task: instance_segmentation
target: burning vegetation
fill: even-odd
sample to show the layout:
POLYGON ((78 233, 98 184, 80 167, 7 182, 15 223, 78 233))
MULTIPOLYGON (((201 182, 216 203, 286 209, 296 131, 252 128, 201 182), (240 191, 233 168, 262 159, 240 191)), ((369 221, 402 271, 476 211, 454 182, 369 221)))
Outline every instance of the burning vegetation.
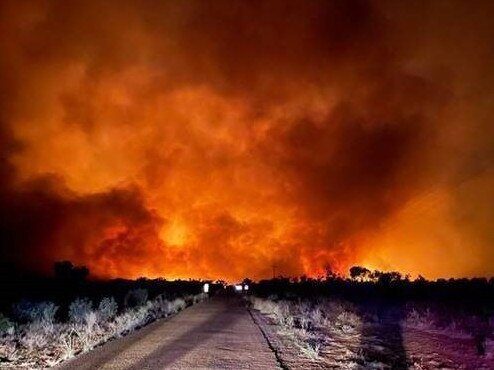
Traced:
POLYGON ((54 260, 68 259, 88 266, 96 277, 177 277, 238 279, 247 276, 260 279, 270 276, 273 263, 282 275, 320 275, 328 263, 341 272, 356 264, 431 277, 489 275, 494 274, 493 233, 493 96, 492 1, 415 2, 375 1, 180 1, 5 1, 0 7, 0 259, 27 269, 48 272, 54 260))

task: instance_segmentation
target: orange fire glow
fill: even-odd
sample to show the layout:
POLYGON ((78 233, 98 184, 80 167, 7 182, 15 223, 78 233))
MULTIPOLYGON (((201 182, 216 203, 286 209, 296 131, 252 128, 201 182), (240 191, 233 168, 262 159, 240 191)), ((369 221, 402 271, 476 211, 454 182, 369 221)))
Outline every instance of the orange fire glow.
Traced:
POLYGON ((3 1, 0 7, 0 95, 1 193, 3 243, 1 258, 46 271, 53 261, 65 259, 88 266, 95 276, 112 277, 222 278, 227 280, 271 277, 273 264, 282 275, 322 275, 327 265, 342 273, 355 264, 431 277, 493 275, 494 165, 492 112, 494 56, 490 38, 494 31, 490 16, 493 6, 488 1, 474 9, 465 2, 422 4, 362 1, 172 2, 3 1), (458 46, 447 46, 452 38, 458 46))

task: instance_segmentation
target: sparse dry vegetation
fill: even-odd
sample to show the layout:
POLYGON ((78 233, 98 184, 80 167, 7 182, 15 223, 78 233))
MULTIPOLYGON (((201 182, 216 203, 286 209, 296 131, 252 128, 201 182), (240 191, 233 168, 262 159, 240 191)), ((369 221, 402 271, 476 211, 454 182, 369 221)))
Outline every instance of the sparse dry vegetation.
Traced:
POLYGON ((23 301, 16 304, 13 311, 16 319, 15 323, 2 315, 0 319, 0 362, 2 367, 17 367, 38 368, 52 366, 72 357, 78 353, 87 351, 109 340, 129 333, 155 320, 173 315, 182 310, 189 305, 200 302, 207 297, 203 294, 189 295, 168 300, 162 295, 158 295, 154 300, 147 300, 148 294, 144 289, 130 290, 124 301, 130 305, 119 311, 117 303, 113 297, 105 297, 95 306, 88 298, 77 298, 69 306, 67 319, 64 323, 54 319, 59 307, 51 302, 33 302, 23 301))
POLYGON ((311 360, 315 360, 319 359, 321 349, 326 345, 327 339, 323 333, 322 329, 337 331, 344 333, 353 333, 361 326, 360 319, 357 314, 353 312, 351 306, 339 301, 320 300, 314 303, 309 301, 295 301, 279 300, 273 296, 266 299, 253 296, 249 297, 252 307, 271 318, 278 327, 278 333, 284 337, 292 341, 299 349, 302 354, 311 360))
POLYGON ((251 294, 248 298, 251 308, 263 315, 267 326, 281 342, 280 349, 291 362, 289 368, 302 368, 308 365, 302 361, 316 362, 315 366, 346 369, 393 368, 424 369, 453 368, 490 368, 494 349, 494 316, 492 294, 493 281, 483 279, 439 281, 431 282, 421 279, 412 281, 397 274, 372 273, 364 269, 354 269, 352 279, 333 277, 325 279, 289 279, 281 278, 263 281, 252 285, 251 294), (462 348, 463 353, 458 353, 458 348, 462 348))

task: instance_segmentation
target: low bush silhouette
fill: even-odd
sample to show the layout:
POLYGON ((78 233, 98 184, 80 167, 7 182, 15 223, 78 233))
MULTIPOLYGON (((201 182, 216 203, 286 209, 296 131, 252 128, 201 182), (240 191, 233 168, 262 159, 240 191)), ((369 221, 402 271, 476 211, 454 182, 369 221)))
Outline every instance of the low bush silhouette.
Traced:
POLYGON ((175 314, 192 304, 202 301, 206 296, 202 291, 203 281, 167 281, 163 279, 152 280, 143 278, 135 280, 116 279, 112 280, 89 280, 89 270, 84 267, 78 267, 67 261, 55 263, 53 276, 46 276, 13 270, 12 274, 1 274, 0 294, 5 298, 1 301, 0 328, 0 368, 4 363, 15 367, 45 368, 59 363, 83 351, 87 351, 113 338, 125 335, 155 320, 175 314))

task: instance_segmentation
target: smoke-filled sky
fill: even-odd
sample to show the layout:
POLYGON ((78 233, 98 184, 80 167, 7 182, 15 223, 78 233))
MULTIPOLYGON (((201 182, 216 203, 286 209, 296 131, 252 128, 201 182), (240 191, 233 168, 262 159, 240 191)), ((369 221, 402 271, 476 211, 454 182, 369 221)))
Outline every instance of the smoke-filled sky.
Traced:
POLYGON ((327 265, 343 273, 352 265, 436 277, 494 275, 494 1, 293 1, 287 0, 141 1, 2 1, 0 5, 0 259, 31 269, 48 271, 53 261, 66 259, 88 266, 96 277, 241 278, 271 277, 273 263, 277 274, 318 276, 327 265))

